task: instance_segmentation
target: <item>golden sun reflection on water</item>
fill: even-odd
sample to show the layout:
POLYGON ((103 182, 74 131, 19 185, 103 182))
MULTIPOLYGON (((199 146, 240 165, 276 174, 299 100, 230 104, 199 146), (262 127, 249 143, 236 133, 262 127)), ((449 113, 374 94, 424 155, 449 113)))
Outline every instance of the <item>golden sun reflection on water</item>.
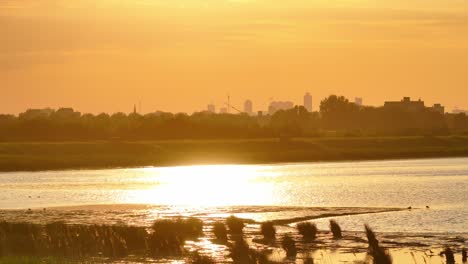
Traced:
POLYGON ((258 181, 259 176, 266 174, 262 170, 266 167, 256 166, 226 165, 208 165, 204 166, 188 166, 157 168, 144 168, 144 180, 150 187, 134 191, 125 201, 131 203, 154 204, 165 204, 191 206, 201 207, 212 206, 251 205, 264 205, 272 203, 274 194, 273 182, 258 181))

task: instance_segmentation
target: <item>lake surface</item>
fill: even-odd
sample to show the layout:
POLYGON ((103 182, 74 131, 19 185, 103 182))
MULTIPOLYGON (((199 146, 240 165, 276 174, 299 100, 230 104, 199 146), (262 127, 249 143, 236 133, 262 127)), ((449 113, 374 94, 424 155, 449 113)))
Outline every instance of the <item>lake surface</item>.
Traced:
MULTIPOLYGON (((468 158, 450 158, 444 159, 398 160, 361 162, 305 163, 269 165, 227 165, 95 170, 0 173, 0 209, 19 209, 64 206, 107 204, 148 204, 169 206, 177 212, 177 208, 208 211, 212 207, 252 206, 351 207, 405 207, 421 208, 396 212, 343 216, 338 219, 344 230, 362 230, 363 223, 369 223, 379 232, 448 233, 464 233, 468 224, 468 158)), ((316 221, 320 228, 327 229, 327 219, 316 221)))

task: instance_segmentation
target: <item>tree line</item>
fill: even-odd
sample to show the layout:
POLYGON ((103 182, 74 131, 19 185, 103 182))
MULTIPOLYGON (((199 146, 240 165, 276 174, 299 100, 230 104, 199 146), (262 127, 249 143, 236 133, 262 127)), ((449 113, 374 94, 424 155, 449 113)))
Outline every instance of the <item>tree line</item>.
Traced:
POLYGON ((89 114, 82 114, 70 108, 50 109, 30 109, 18 115, 0 115, 0 141, 43 141, 66 140, 158 140, 181 139, 205 139, 287 137, 307 137, 332 135, 339 136, 395 136, 468 134, 468 117, 465 113, 455 114, 444 114, 426 109, 419 111, 408 111, 404 109, 391 109, 383 107, 359 106, 342 96, 331 95, 320 102, 320 111, 314 112, 309 112, 302 106, 296 106, 292 109, 276 111, 273 115, 251 116, 244 114, 217 114, 206 112, 197 112, 190 115, 182 113, 174 114, 160 111, 143 115, 137 113, 127 114, 119 112, 111 115, 103 113, 97 115, 89 114))

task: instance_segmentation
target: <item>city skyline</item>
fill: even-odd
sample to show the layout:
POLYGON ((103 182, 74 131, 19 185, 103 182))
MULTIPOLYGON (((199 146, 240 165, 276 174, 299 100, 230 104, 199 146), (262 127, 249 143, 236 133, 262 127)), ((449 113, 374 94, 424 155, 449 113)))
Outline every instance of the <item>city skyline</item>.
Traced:
MULTIPOLYGON (((218 95, 216 100, 211 100, 204 104, 202 102, 196 105, 193 109, 183 110, 188 108, 163 108, 154 103, 136 98, 134 101, 126 102, 127 104, 113 108, 111 108, 116 110, 98 109, 91 111, 81 108, 75 104, 67 104, 43 105, 37 104, 20 109, 14 112, 4 110, 0 108, 0 113, 5 114, 11 114, 16 115, 28 109, 44 109, 49 108, 56 109, 69 107, 83 110, 83 112, 97 114, 104 112, 133 112, 133 106, 138 106, 138 113, 151 113, 157 111, 180 113, 192 113, 207 110, 211 112, 219 112, 223 109, 228 111, 227 102, 227 96, 218 95), (209 107, 214 107, 215 111, 210 111, 209 107), (145 107, 141 106, 144 102, 145 107), (131 108, 127 107, 129 103, 131 108)), ((256 113, 259 111, 268 112, 268 107, 272 101, 278 101, 293 102, 294 105, 304 105, 304 97, 305 93, 287 96, 283 98, 266 96, 258 101, 254 100, 250 100, 248 96, 230 96, 230 105, 238 109, 244 109, 244 105, 246 101, 252 101, 252 112, 256 113)), ((404 97, 409 97, 418 99, 422 99, 429 105, 438 104, 440 103, 445 106, 445 110, 450 113, 459 111, 466 112, 468 108, 457 105, 451 106, 438 99, 428 100, 423 95, 409 96, 402 94, 391 98, 382 98, 382 100, 371 104, 368 99, 360 95, 353 95, 349 96, 343 95, 351 102, 356 102, 356 100, 366 101, 362 105, 376 107, 383 106, 386 101, 398 101, 404 97)), ((308 92, 311 96, 313 111, 319 111, 319 106, 321 101, 331 94, 325 95, 322 97, 315 96, 314 92, 308 92)), ((238 110, 233 111, 238 113, 238 110)))
MULTIPOLYGON (((179 111, 173 112, 164 111, 157 109, 152 111, 144 112, 141 109, 141 102, 139 102, 139 106, 137 111, 137 105, 133 103, 133 107, 131 111, 119 111, 113 113, 144 114, 149 114, 158 112, 191 114, 203 112, 227 114, 239 114, 239 113, 251 115, 272 115, 279 110, 286 110, 294 108, 296 106, 303 106, 309 112, 320 112, 320 103, 316 108, 312 108, 313 104, 313 97, 309 92, 305 92, 302 103, 290 101, 273 101, 272 97, 269 103, 265 108, 254 108, 254 103, 251 99, 244 100, 242 107, 239 107, 230 103, 231 97, 227 97, 228 101, 223 104, 217 105, 213 103, 207 104, 205 108, 188 113, 179 111)), ((468 115, 468 110, 459 108, 447 109, 445 105, 439 102, 438 103, 430 104, 420 98, 414 100, 410 97, 405 96, 398 100, 385 100, 382 104, 374 106, 363 104, 363 97, 355 97, 354 100, 344 97, 349 103, 364 107, 398 109, 409 112, 417 112, 426 109, 443 114, 445 113, 454 114, 464 113, 468 115)), ((62 106, 55 108, 51 107, 37 108, 29 108, 17 114, 19 115, 30 110, 45 112, 48 114, 56 110, 74 111, 79 109, 67 106, 62 106)), ((84 114, 95 114, 88 112, 76 112, 84 114)), ((319 101, 321 101, 336 95, 328 95, 330 96, 319 101)), ((97 113, 106 113, 105 111, 101 111, 97 113)), ((0 113, 1 116, 8 113, 0 113)), ((110 114, 113 112, 106 112, 110 114)))

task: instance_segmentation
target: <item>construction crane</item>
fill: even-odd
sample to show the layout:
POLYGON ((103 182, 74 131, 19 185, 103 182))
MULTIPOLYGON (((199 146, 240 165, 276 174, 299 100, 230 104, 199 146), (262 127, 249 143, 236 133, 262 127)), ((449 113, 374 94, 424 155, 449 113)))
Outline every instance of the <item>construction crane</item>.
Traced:
POLYGON ((240 113, 242 113, 244 112, 240 110, 233 106, 228 103, 225 103, 225 105, 229 108, 227 109, 231 108, 240 113))

